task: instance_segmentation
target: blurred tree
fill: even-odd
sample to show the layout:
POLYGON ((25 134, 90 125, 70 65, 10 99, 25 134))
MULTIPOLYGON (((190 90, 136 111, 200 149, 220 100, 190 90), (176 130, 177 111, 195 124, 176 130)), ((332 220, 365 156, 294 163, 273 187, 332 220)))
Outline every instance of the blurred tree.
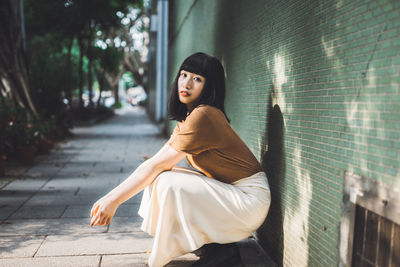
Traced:
POLYGON ((149 39, 148 34, 149 19, 145 12, 141 11, 135 16, 131 16, 127 15, 126 18, 127 23, 123 26, 124 31, 119 32, 121 37, 127 44, 128 49, 125 50, 123 65, 126 70, 131 72, 134 78, 136 83, 142 86, 144 90, 148 93, 147 84, 145 80, 147 76, 147 65, 145 61, 147 56, 147 51, 142 51, 147 49, 149 39), (134 45, 137 41, 141 42, 139 46, 134 45), (141 35, 141 38, 138 38, 138 35, 141 35))
POLYGON ((95 58, 96 54, 95 53, 95 47, 91 46, 89 46, 87 50, 86 55, 88 59, 88 65, 87 76, 89 95, 89 106, 92 107, 93 107, 93 101, 92 103, 93 93, 93 62, 95 58))
MULTIPOLYGON (((83 98, 84 88, 89 90, 89 105, 92 106, 93 87, 96 78, 101 90, 112 88, 117 104, 119 100, 118 91, 118 82, 125 67, 130 66, 130 71, 143 75, 142 54, 134 47, 132 38, 136 38, 132 33, 132 28, 137 27, 136 32, 145 29, 139 24, 145 16, 141 15, 143 7, 142 0, 0 0, 0 132, 2 137, 0 141, 0 155, 5 151, 4 147, 12 147, 16 148, 20 145, 30 143, 50 132, 40 125, 54 125, 54 129, 66 129, 70 127, 68 116, 72 114, 83 115, 80 111, 67 112, 66 98, 71 108, 77 95, 79 108, 84 106, 83 98), (99 45, 99 40, 104 37, 104 46, 99 45), (5 132, 10 133, 7 141, 5 137, 5 132)), ((63 136, 56 130, 51 136, 63 136)), ((92 114, 93 109, 87 109, 85 114, 92 114)), ((136 75, 139 84, 142 78, 136 75)))
POLYGON ((102 74, 104 78, 103 82, 106 81, 109 87, 113 93, 115 101, 115 103, 119 103, 118 83, 123 73, 122 65, 121 64, 123 57, 123 52, 120 50, 113 47, 108 47, 104 50, 99 50, 99 60, 97 65, 98 72, 102 74))
MULTIPOLYGON (((115 79, 108 79, 109 82, 115 82, 115 80, 120 78, 123 73, 127 71, 131 73, 137 85, 141 85, 147 93, 146 79, 147 73, 146 57, 147 58, 148 33, 149 19, 147 15, 144 11, 142 5, 130 6, 126 13, 120 12, 117 13, 121 21, 121 27, 115 27, 106 32, 99 32, 96 43, 100 47, 104 49, 111 47, 120 51, 124 54, 123 55, 121 63, 123 67, 119 69, 119 74, 114 73, 107 76, 113 76, 115 79)), ((114 86, 110 84, 111 87, 114 86)))
POLYGON ((66 62, 71 61, 71 56, 63 45, 67 44, 67 41, 54 34, 47 34, 43 36, 37 36, 30 44, 35 47, 33 56, 31 54, 30 67, 30 76, 32 83, 32 87, 38 97, 38 102, 43 111, 45 117, 49 117, 52 113, 56 115, 63 111, 62 107, 66 104, 63 103, 63 98, 70 89, 70 86, 77 87, 78 72, 77 74, 78 68, 77 62, 78 58, 78 49, 76 43, 71 53, 73 56, 73 60, 74 64, 68 63, 71 64, 70 69, 66 69, 66 62))
POLYGON ((24 108, 28 111, 28 114, 36 116, 37 114, 37 109, 34 96, 30 88, 25 50, 22 13, 21 11, 22 1, 2 0, 0 3, 0 91, 2 96, 12 100, 14 104, 24 108))
MULTIPOLYGON (((102 54, 94 52, 96 37, 99 32, 105 33, 118 31, 118 29, 124 27, 118 14, 127 13, 131 7, 142 8, 141 0, 132 1, 128 0, 25 0, 25 7, 28 37, 29 58, 33 68, 39 68, 31 71, 36 85, 41 83, 41 87, 35 88, 41 92, 52 90, 58 90, 52 94, 56 99, 47 101, 59 102, 62 97, 66 97, 69 103, 72 103, 72 91, 78 87, 78 106, 83 107, 82 97, 86 81, 90 96, 93 96, 93 70, 95 62, 101 62, 95 58, 102 54), (35 61, 52 66, 50 72, 38 75, 42 69, 35 61), (43 89, 43 82, 37 80, 43 80, 43 74, 48 76, 47 79, 52 80, 47 82, 47 89, 43 89), (39 52, 48 46, 49 54, 47 58, 44 53, 39 52), (60 75, 47 75, 58 71, 60 75), (60 86, 53 86, 57 82, 60 86)), ((117 78, 115 68, 109 73, 109 68, 104 67, 101 71, 96 71, 96 78, 101 72, 114 85, 117 78)), ((116 60, 121 58, 117 56, 116 60)), ((91 97, 89 99, 91 106, 91 97)))

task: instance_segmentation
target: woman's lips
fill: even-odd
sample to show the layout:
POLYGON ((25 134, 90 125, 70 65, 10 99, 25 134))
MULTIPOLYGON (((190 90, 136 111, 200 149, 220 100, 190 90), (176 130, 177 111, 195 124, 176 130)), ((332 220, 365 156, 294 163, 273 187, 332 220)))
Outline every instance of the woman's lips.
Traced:
POLYGON ((180 95, 186 97, 191 95, 189 93, 185 91, 181 91, 180 94, 180 95))

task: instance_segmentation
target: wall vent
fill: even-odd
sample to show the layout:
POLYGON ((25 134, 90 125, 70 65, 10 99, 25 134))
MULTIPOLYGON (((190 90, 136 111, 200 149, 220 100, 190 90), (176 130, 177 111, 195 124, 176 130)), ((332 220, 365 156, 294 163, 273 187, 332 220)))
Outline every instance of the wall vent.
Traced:
POLYGON ((347 172, 345 176, 343 200, 343 211, 340 232, 340 266, 353 266, 400 267, 400 192, 398 188, 391 187, 377 182, 371 179, 347 172))

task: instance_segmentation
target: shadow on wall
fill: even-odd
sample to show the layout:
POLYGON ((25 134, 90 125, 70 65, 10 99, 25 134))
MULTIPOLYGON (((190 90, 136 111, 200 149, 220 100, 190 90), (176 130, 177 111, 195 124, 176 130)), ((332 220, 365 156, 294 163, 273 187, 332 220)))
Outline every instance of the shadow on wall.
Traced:
MULTIPOLYGON (((262 157, 262 165, 267 175, 271 191, 271 204, 268 216, 262 225, 257 231, 257 235, 260 243, 273 260, 280 266, 282 266, 283 260, 284 243, 283 232, 283 219, 284 215, 282 210, 281 195, 281 190, 285 174, 285 157, 283 141, 284 139, 284 122, 282 113, 280 107, 276 103, 273 107, 272 100, 272 95, 270 95, 268 104, 267 125, 267 129, 264 140, 267 141, 268 148, 262 157)), ((274 92, 273 88, 270 92, 274 92)))

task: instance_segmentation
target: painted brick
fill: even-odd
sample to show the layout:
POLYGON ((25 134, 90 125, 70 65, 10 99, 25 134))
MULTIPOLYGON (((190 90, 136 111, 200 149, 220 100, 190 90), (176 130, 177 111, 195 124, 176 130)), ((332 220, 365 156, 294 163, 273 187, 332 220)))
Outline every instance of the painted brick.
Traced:
MULTIPOLYGON (((267 219, 265 226, 257 233, 260 242, 278 263, 287 266, 337 266, 339 261, 338 247, 344 172, 350 171, 398 188, 400 181, 400 1, 380 0, 345 0, 341 1, 291 0, 287 1, 251 0, 176 0, 170 2, 171 19, 169 53, 169 84, 182 60, 191 53, 201 51, 212 54, 221 59, 225 67, 227 79, 226 111, 231 120, 231 124, 264 166, 268 168, 265 146, 278 148, 283 153, 276 155, 282 169, 276 170, 266 169, 273 192, 273 202, 281 203, 279 207, 272 206, 270 212, 274 216, 267 219), (280 140, 270 139, 274 131, 281 133, 280 140), (274 106, 279 108, 280 114, 271 113, 274 106), (282 125, 272 123, 278 119, 283 119, 282 125)), ((171 132, 173 123, 168 125, 171 132)))

